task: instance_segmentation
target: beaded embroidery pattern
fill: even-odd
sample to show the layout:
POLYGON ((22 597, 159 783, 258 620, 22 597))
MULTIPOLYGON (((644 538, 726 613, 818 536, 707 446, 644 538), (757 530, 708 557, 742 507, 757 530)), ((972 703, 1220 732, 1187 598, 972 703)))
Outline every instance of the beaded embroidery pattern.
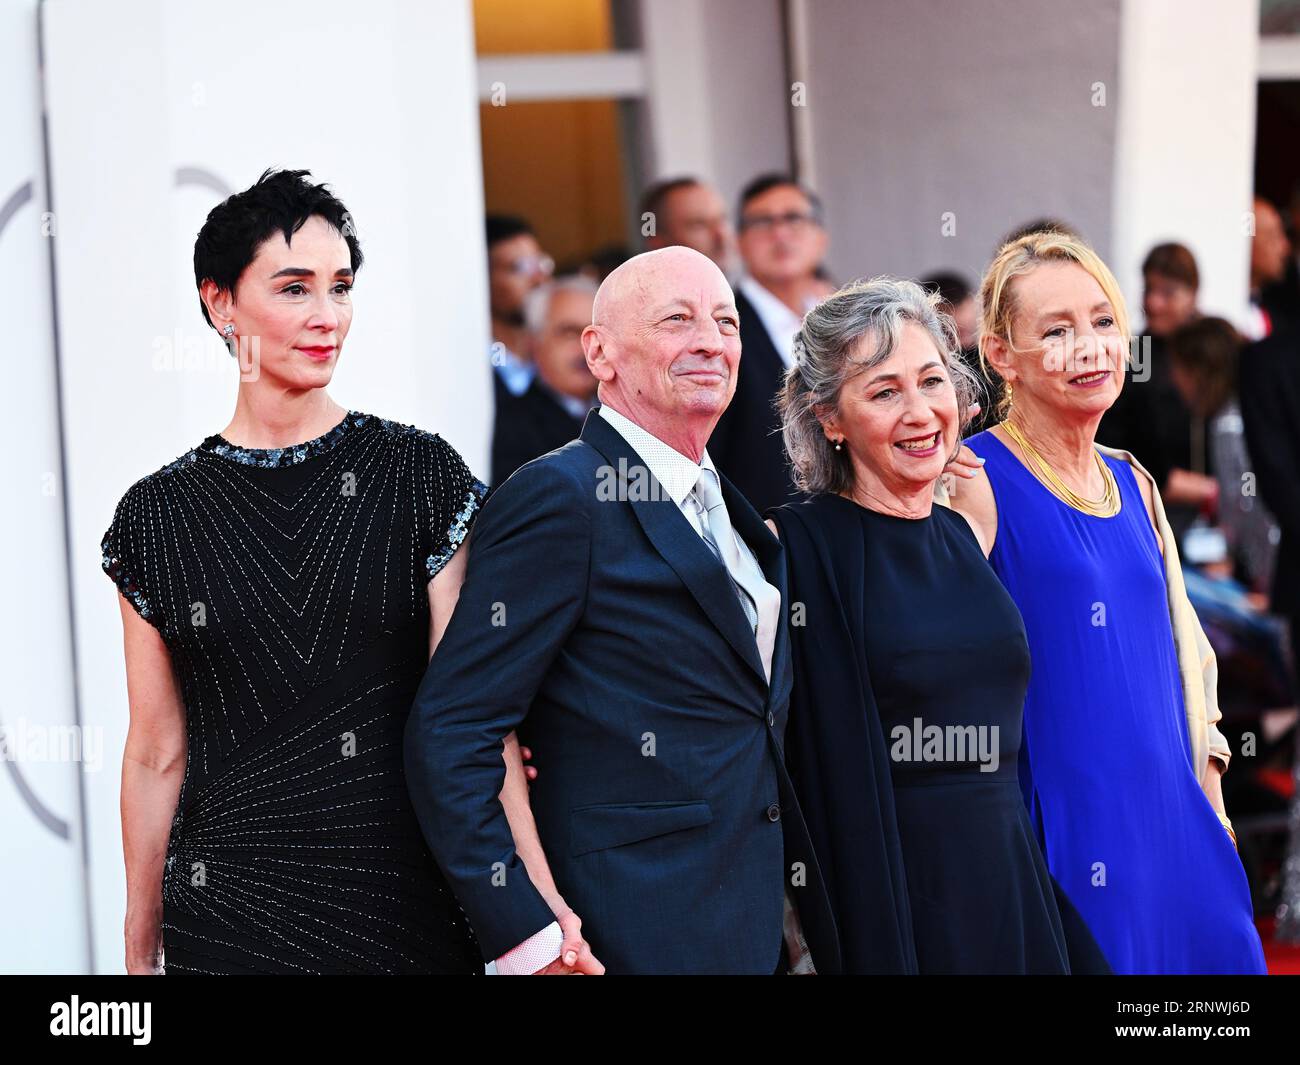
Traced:
POLYGON ((476 972, 482 966, 468 923, 429 855, 406 791, 401 748, 405 721, 428 659, 428 585, 467 536, 487 491, 442 438, 399 423, 351 411, 332 431, 290 448, 249 450, 214 435, 126 492, 102 543, 104 569, 136 610, 160 631, 176 671, 186 711, 187 766, 168 846, 163 882, 167 972, 476 972))

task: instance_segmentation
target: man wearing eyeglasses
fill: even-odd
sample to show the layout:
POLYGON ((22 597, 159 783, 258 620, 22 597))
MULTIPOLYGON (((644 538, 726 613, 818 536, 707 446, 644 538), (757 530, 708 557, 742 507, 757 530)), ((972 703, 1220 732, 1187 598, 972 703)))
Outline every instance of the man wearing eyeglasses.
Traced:
POLYGON ((550 278, 554 270, 554 262, 542 249, 528 222, 516 216, 488 215, 486 219, 491 327, 491 363, 494 369, 494 394, 499 406, 503 396, 521 397, 532 383, 535 372, 528 354, 528 331, 524 314, 525 299, 529 293, 550 278))
POLYGON ((720 421, 708 445, 715 462, 760 513, 797 496, 773 401, 792 362, 792 343, 804 315, 826 289, 818 271, 828 245, 820 201, 815 194, 786 175, 768 174, 755 179, 742 191, 737 218, 738 247, 745 271, 737 286, 736 303, 739 312, 742 360, 734 399, 720 421))

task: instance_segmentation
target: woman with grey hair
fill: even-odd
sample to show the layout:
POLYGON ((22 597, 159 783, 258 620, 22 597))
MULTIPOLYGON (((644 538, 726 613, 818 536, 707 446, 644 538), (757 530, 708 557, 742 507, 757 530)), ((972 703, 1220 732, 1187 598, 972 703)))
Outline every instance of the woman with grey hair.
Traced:
POLYGON ((785 441, 799 484, 812 498, 770 512, 788 559, 795 675, 785 753, 834 908, 846 972, 1059 973, 1108 970, 1096 943, 1049 873, 1020 795, 1017 772, 1022 705, 1031 667, 1024 628, 1018 611, 989 566, 979 540, 963 516, 935 503, 935 483, 956 456, 978 385, 956 354, 955 326, 912 281, 880 278, 847 286, 810 310, 795 341, 796 358, 780 397, 785 441))

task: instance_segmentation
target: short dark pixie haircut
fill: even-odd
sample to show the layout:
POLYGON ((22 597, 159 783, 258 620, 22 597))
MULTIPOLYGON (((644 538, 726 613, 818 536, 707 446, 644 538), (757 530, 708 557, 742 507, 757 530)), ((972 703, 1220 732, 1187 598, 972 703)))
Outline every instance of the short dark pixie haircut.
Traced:
POLYGON ((951 271, 941 271, 919 281, 922 288, 929 292, 937 292, 941 301, 950 308, 955 309, 975 294, 972 286, 961 274, 951 271))
POLYGON ((489 251, 498 243, 523 235, 535 236, 533 229, 526 219, 515 215, 489 214, 485 216, 485 233, 487 247, 489 251))
MULTIPOLYGON (((194 249, 195 284, 200 287, 205 280, 212 280, 221 291, 233 294, 239 278, 254 258, 260 245, 279 231, 290 244, 293 236, 313 215, 321 217, 342 235, 348 245, 353 273, 358 272, 364 260, 352 218, 342 202, 330 193, 326 184, 311 184, 309 170, 278 170, 268 167, 253 186, 228 198, 211 210, 197 237, 194 249)), ((201 309, 206 322, 213 325, 206 306, 200 296, 201 309)))
POLYGON ((654 182, 644 190, 639 204, 641 217, 647 214, 659 216, 663 211, 668 198, 676 191, 700 186, 702 181, 692 176, 682 176, 654 182))
POLYGON ((777 172, 761 174, 749 182, 741 191, 737 208, 736 223, 737 229, 744 229, 744 210, 752 200, 775 188, 792 187, 801 193, 808 202, 813 216, 819 226, 824 224, 824 212, 821 199, 815 192, 789 174, 777 172))
POLYGON ((1157 245, 1150 250, 1142 265, 1143 276, 1154 274, 1183 284, 1194 290, 1199 290, 1199 272, 1194 254, 1183 244, 1171 242, 1157 245))

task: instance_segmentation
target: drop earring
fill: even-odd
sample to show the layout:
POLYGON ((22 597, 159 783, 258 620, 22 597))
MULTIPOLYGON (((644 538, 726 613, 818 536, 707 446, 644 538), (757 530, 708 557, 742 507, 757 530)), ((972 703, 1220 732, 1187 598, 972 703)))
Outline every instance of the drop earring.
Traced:
POLYGON ((834 444, 834 450, 838 452, 842 452, 843 440, 837 440, 834 444))

